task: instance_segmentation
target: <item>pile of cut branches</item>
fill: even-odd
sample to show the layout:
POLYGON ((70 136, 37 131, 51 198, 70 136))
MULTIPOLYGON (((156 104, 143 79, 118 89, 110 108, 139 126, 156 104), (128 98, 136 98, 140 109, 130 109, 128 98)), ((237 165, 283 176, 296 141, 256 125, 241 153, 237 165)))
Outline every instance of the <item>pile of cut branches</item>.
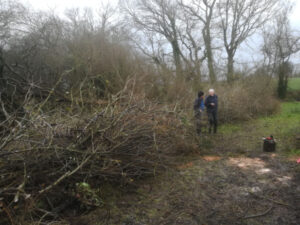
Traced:
POLYGON ((33 107, 25 106, 26 110, 22 121, 15 123, 15 127, 10 127, 11 132, 2 133, 2 140, 10 140, 1 150, 0 167, 1 179, 0 183, 1 207, 1 214, 7 217, 6 221, 15 224, 23 223, 19 219, 36 218, 43 220, 57 218, 63 213, 71 208, 76 211, 85 207, 101 206, 103 204, 100 193, 103 182, 108 182, 122 184, 132 183, 137 179, 154 174, 168 166, 179 142, 182 149, 183 138, 187 135, 186 130, 174 111, 150 102, 145 99, 123 92, 110 98, 105 105, 95 105, 93 112, 73 114, 66 114, 60 122, 53 122, 51 113, 43 113, 44 102, 33 107))

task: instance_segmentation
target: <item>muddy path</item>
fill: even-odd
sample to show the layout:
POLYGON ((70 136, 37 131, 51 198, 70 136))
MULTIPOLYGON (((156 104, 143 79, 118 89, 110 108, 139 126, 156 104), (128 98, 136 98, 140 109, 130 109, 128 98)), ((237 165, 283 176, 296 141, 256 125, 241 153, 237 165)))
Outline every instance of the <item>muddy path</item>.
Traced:
POLYGON ((83 218, 87 224, 120 224, 124 225, 171 224, 185 225, 210 224, 247 224, 251 225, 272 224, 276 225, 289 224, 300 224, 300 214, 299 206, 300 196, 300 179, 299 170, 294 163, 275 154, 262 154, 252 157, 243 156, 233 157, 205 156, 179 165, 176 171, 171 171, 167 174, 158 177, 142 185, 131 193, 127 193, 123 196, 116 196, 114 202, 105 210, 98 210, 83 218))
POLYGON ((191 155, 185 156, 180 156, 175 166, 164 173, 147 180, 133 182, 132 187, 128 187, 121 191, 115 191, 111 188, 105 207, 96 210, 70 223, 73 224, 152 225, 204 225, 208 224, 215 225, 230 225, 234 224, 249 225, 295 225, 300 224, 300 165, 296 163, 296 157, 291 157, 285 153, 288 143, 288 137, 283 134, 283 129, 289 128, 298 132, 300 127, 294 122, 288 123, 277 121, 275 130, 270 124, 270 120, 263 121, 259 120, 246 123, 235 127, 221 129, 219 134, 212 136, 206 134, 199 139, 200 150, 191 155), (274 135, 279 139, 276 153, 263 153, 261 136, 271 130, 274 131, 274 135))

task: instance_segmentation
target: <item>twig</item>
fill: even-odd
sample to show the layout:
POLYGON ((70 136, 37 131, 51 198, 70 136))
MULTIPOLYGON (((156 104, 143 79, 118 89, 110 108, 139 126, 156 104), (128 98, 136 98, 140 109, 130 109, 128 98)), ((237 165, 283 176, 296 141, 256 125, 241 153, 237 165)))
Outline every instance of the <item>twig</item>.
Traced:
POLYGON ((267 215, 273 208, 273 204, 271 207, 264 212, 260 214, 251 215, 243 217, 243 219, 246 219, 259 217, 267 215))
POLYGON ((292 208, 295 208, 290 205, 279 201, 273 200, 273 199, 258 195, 255 194, 251 192, 248 192, 251 194, 257 197, 270 201, 276 204, 282 205, 285 206, 292 208))
POLYGON ((39 191, 39 193, 40 195, 48 191, 58 184, 66 178, 72 175, 78 171, 80 169, 88 162, 92 155, 90 155, 83 161, 82 161, 80 165, 72 171, 71 172, 69 171, 56 180, 55 182, 43 189, 39 191))
POLYGON ((2 207, 4 211, 7 215, 12 225, 14 225, 15 224, 12 218, 10 211, 6 206, 4 202, 0 201, 0 207, 2 207))
POLYGON ((52 95, 53 95, 56 88, 60 83, 61 82, 63 77, 68 74, 72 72, 73 70, 74 72, 74 68, 71 69, 66 71, 65 71, 61 74, 58 80, 54 86, 49 92, 48 96, 46 98, 39 106, 37 110, 37 112, 40 112, 43 107, 48 101, 52 95))

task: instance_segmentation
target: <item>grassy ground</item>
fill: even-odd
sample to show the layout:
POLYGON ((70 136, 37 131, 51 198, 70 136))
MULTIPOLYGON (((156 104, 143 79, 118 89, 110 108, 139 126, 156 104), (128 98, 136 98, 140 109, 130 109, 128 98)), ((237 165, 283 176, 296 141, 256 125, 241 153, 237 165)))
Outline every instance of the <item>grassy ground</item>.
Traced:
POLYGON ((133 183, 131 187, 126 187, 126 191, 110 191, 110 195, 105 198, 105 207, 94 211, 88 215, 74 221, 70 224, 86 224, 144 225, 158 224, 165 225, 187 225, 210 224, 214 225, 227 224, 259 225, 263 224, 276 225, 293 225, 300 224, 300 210, 299 205, 300 195, 300 167, 296 162, 296 158, 300 157, 299 146, 296 142, 296 136, 300 134, 300 102, 283 103, 281 113, 270 117, 262 118, 245 123, 234 125, 223 125, 218 135, 211 136, 207 135, 199 138, 200 151, 189 157, 180 157, 180 161, 174 168, 169 170, 164 174, 145 181, 133 183), (274 135, 278 144, 276 153, 262 153, 262 137, 270 135, 274 135))
MULTIPOLYGON (((229 143, 237 148, 239 153, 255 153, 261 150, 261 144, 260 140, 264 137, 272 135, 277 139, 278 144, 277 149, 280 154, 288 155, 293 154, 296 150, 295 142, 296 136, 300 134, 300 102, 288 102, 282 104, 281 109, 281 113, 272 116, 260 118, 246 123, 235 125, 225 125, 221 127, 220 132, 227 140, 230 139, 229 143)), ((231 153, 233 152, 229 151, 231 153)))
POLYGON ((300 79, 299 77, 297 78, 291 78, 289 81, 289 90, 291 91, 295 91, 300 90, 300 79))

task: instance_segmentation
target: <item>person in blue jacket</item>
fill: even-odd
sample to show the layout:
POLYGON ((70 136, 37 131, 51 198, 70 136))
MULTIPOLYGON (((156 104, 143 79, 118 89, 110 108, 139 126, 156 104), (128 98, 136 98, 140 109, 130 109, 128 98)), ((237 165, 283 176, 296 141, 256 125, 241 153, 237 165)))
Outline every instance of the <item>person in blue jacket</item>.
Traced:
POLYGON ((198 135, 202 134, 201 133, 201 123, 202 113, 203 113, 205 109, 204 100, 204 93, 201 91, 198 92, 198 97, 196 99, 194 103, 194 111, 195 115, 196 129, 198 135))
POLYGON ((217 121, 218 103, 218 97, 215 93, 214 89, 210 89, 209 91, 209 95, 206 97, 205 102, 205 106, 206 106, 209 123, 209 133, 213 132, 212 131, 212 126, 213 128, 214 133, 217 133, 217 127, 218 123, 217 121))

